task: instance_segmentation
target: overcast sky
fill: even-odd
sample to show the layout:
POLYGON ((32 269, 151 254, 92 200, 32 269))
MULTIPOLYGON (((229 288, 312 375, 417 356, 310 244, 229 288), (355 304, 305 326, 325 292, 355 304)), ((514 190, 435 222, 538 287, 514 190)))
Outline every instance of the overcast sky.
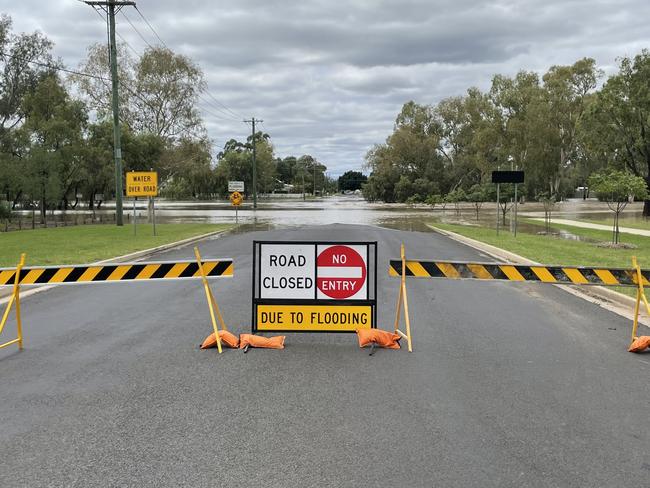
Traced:
MULTIPOLYGON (((361 169, 366 151, 374 144, 385 140, 403 103, 409 100, 432 105, 444 97, 462 94, 470 85, 488 89, 493 73, 513 74, 522 69, 542 72, 555 64, 571 64, 581 57, 593 57, 607 74, 616 71, 616 57, 630 56, 649 46, 650 0, 515 0, 511 1, 365 0, 361 1, 213 0, 138 0, 138 7, 169 47, 194 59, 204 71, 211 95, 240 116, 263 118, 262 129, 270 134, 279 156, 310 154, 328 166, 331 175, 338 175, 348 169, 361 169)), ((15 31, 40 30, 55 42, 55 54, 69 67, 77 67, 89 44, 106 41, 105 24, 91 8, 76 0, 0 0, 1 11, 13 17, 15 31)), ((245 139, 249 128, 207 96, 201 103, 210 136, 218 147, 230 138, 245 139)), ((158 40, 133 8, 127 7, 117 18, 119 33, 140 53, 147 45, 127 22, 127 17, 151 45, 158 40)))

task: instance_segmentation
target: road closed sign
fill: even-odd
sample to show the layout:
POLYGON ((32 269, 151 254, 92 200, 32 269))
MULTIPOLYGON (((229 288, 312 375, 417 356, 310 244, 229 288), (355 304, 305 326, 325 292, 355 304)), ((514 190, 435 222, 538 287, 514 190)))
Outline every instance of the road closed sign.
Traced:
POLYGON ((314 246, 309 244, 266 244, 261 247, 260 261, 261 265, 260 298, 265 299, 315 299, 315 277, 314 246))
POLYGON ((357 329, 375 327, 376 317, 376 243, 354 242, 320 242, 254 241, 253 291, 253 331, 352 332, 357 329))

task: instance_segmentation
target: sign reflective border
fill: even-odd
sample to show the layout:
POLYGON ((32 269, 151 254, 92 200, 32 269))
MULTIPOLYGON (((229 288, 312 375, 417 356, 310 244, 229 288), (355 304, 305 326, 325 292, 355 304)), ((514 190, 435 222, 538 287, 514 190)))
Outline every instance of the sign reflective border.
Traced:
POLYGON ((253 245, 253 331, 336 332, 352 332, 358 329, 376 327, 377 259, 377 242, 255 241, 253 245))

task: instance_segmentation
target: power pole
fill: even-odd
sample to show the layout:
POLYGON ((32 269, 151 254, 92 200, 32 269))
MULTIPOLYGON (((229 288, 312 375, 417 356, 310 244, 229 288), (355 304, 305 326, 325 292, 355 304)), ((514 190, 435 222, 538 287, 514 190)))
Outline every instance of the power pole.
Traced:
POLYGON ((119 112, 118 82, 117 63, 117 54, 115 28, 115 14, 125 6, 135 6, 135 1, 113 0, 108 0, 104 1, 85 1, 85 3, 93 7, 99 7, 107 14, 109 26, 110 62, 112 85, 112 100, 114 145, 115 177, 116 207, 116 226, 123 226, 123 180, 119 112))
POLYGON ((253 206, 255 210, 257 207, 257 179, 256 156, 256 138, 255 125, 256 121, 259 122, 263 122, 263 120, 257 119, 253 117, 249 120, 244 120, 245 123, 252 123, 252 162, 253 168, 252 167, 253 202, 253 206))

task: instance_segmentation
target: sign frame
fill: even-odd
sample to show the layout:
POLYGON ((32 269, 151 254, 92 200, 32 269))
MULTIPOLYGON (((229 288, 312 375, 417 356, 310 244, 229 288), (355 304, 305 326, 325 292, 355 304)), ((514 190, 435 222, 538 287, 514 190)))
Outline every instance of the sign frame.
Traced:
POLYGON ((334 307, 349 306, 367 306, 371 308, 370 314, 371 320, 370 328, 377 329, 377 241, 305 241, 299 240, 283 241, 253 240, 252 281, 251 285, 252 297, 252 311, 251 329, 253 334, 261 332, 296 333, 355 333, 355 330, 320 330, 266 329, 259 329, 257 318, 258 305, 311 306, 323 307, 330 306, 334 307), (261 249, 262 245, 306 245, 313 246, 314 252, 314 298, 305 299, 295 298, 261 298, 261 249), (366 286, 366 297, 362 299, 318 299, 318 272, 317 259, 319 246, 332 246, 330 245, 357 246, 366 246, 366 263, 367 267, 366 286))

